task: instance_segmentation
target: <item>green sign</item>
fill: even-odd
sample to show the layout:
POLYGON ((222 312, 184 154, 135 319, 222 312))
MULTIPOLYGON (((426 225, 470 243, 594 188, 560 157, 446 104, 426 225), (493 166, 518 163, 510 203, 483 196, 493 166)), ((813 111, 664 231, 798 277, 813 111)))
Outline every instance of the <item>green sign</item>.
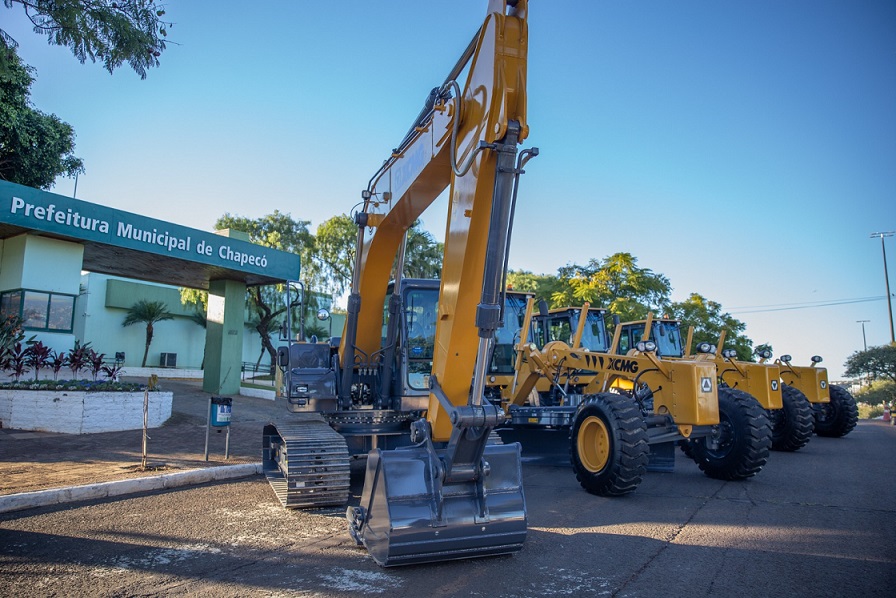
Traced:
POLYGON ((300 268, 300 256, 245 241, 226 237, 150 218, 0 180, 0 221, 30 229, 115 246, 286 280, 298 280, 300 268))

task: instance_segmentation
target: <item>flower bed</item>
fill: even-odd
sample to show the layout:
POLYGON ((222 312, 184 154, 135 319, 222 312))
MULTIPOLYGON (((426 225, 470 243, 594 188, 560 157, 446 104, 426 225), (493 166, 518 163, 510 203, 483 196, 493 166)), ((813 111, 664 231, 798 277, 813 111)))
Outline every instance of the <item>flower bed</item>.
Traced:
MULTIPOLYGON (((123 364, 118 360, 111 364, 106 364, 104 355, 77 341, 68 353, 56 351, 33 339, 24 340, 21 318, 11 316, 0 321, 0 375, 11 376, 12 380, 0 381, 0 427, 28 430, 77 434, 142 429, 144 424, 144 398, 147 392, 143 385, 118 381, 123 364), (63 367, 72 371, 73 380, 56 380, 63 367), (78 372, 86 369, 94 378, 78 380, 78 372), (33 371, 33 380, 23 379, 33 371), (106 380, 97 380, 101 373, 105 375, 106 380), (46 377, 51 372, 53 379, 46 377)), ((154 390, 148 391, 147 427, 158 427, 171 417, 173 393, 154 390)))
POLYGON ((140 384, 107 380, 100 381, 80 380, 59 380, 39 379, 41 380, 13 381, 0 382, 0 389, 5 390, 54 390, 96 392, 144 392, 145 386, 140 384))
MULTIPOLYGON (((79 381, 68 383, 48 381, 40 382, 64 387, 31 391, 28 383, 18 382, 16 388, 0 388, 0 422, 2 426, 16 429, 77 434, 142 429, 144 391, 101 390, 72 390, 65 385, 82 386, 93 384, 99 387, 107 383, 94 383, 79 381)), ((149 396, 148 427, 160 427, 171 415, 173 394, 169 392, 150 391, 149 396)))

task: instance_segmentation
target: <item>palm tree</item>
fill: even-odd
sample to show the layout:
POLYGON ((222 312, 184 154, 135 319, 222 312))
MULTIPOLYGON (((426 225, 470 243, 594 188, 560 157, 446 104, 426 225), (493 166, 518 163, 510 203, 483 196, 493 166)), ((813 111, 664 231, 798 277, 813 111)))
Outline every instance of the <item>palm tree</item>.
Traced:
POLYGON ((145 367, 149 348, 153 337, 153 324, 160 321, 173 319, 173 314, 169 313, 167 306, 163 301, 154 301, 140 300, 130 307, 122 326, 126 327, 138 323, 146 323, 146 341, 144 354, 141 367, 145 367))

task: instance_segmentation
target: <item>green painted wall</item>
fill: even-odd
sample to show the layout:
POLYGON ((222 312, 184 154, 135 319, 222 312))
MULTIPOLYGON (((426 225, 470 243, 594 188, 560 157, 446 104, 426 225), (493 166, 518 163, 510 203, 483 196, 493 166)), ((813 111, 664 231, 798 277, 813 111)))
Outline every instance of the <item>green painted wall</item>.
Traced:
POLYGON ((155 301, 160 301, 168 306, 168 311, 174 315, 187 317, 193 313, 193 307, 182 304, 179 289, 168 286, 155 286, 140 282, 123 280, 109 279, 106 284, 105 301, 105 307, 109 308, 130 309, 138 300, 155 301))
POLYGON ((6 239, 0 265, 0 290, 20 288, 77 295, 83 255, 83 246, 79 244, 26 234, 6 239))
MULTIPOLYGON (((24 234, 4 240, 2 255, 0 259, 0 290, 21 289, 78 295, 83 253, 83 245, 34 235, 24 234)), ((76 338, 75 333, 34 331, 29 329, 26 333, 26 338, 34 338, 56 351, 66 351, 72 347, 76 338)))

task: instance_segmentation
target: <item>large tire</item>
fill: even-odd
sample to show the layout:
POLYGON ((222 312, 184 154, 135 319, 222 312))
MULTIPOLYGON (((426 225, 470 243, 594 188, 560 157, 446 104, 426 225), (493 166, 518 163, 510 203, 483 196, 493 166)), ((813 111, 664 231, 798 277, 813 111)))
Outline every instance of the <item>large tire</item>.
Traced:
POLYGON ((686 441, 687 446, 681 446, 685 454, 690 454, 699 467, 708 477, 727 481, 742 480, 756 475, 766 463, 769 457, 771 442, 771 428, 766 412, 754 397, 740 390, 720 386, 718 391, 720 422, 717 428, 717 448, 709 448, 710 439, 705 437, 686 441))
POLYGON ((796 388, 782 383, 782 391, 783 409, 767 410, 772 429, 772 449, 782 451, 796 451, 808 444, 813 434, 815 422, 812 406, 805 394, 796 388))
POLYGON ((587 396, 577 410, 570 433, 570 449, 572 465, 579 483, 589 493, 601 496, 620 496, 633 492, 640 483, 646 471, 649 455, 649 450, 646 424, 636 403, 632 398, 612 393, 601 393, 587 396))
POLYGON ((815 431, 819 436, 830 437, 842 437, 851 432, 857 424, 858 418, 858 411, 855 399, 845 388, 837 385, 829 385, 830 403, 820 403, 813 405, 815 416, 815 431))

